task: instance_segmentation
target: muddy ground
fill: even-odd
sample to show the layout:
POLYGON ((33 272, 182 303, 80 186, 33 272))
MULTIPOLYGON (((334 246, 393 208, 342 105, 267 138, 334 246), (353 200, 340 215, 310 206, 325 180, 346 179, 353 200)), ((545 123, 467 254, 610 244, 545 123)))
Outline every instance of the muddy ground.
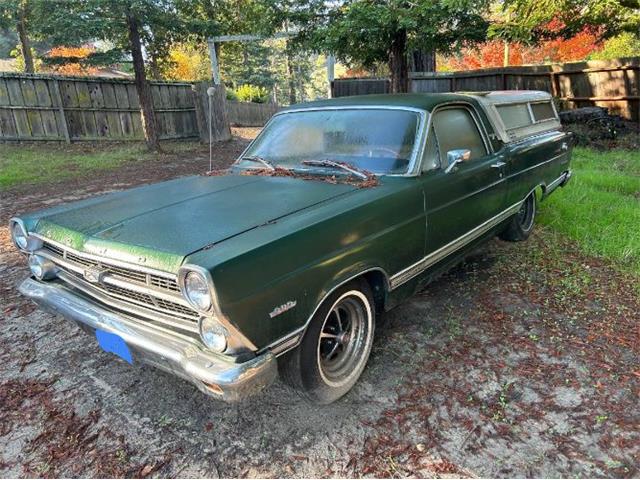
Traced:
MULTIPOLYGON (((187 158, 167 157, 161 162, 136 163, 118 171, 33 189, 14 189, 0 193, 0 279, 0 477, 38 476, 241 477, 475 476, 490 477, 631 477, 640 475, 640 309, 636 279, 624 275, 605 262, 582 255, 576 246, 541 228, 525 243, 511 244, 493 240, 453 270, 400 307, 384 315, 368 367, 352 392, 330 407, 310 407, 279 381, 259 396, 232 406, 205 397, 188 383, 146 366, 131 366, 100 350, 93 339, 65 320, 39 311, 16 293, 16 286, 28 273, 24 259, 13 250, 6 225, 10 215, 110 190, 202 171, 205 153, 187 158)), ((247 139, 239 137, 217 148, 217 166, 223 166, 241 151, 247 139)))

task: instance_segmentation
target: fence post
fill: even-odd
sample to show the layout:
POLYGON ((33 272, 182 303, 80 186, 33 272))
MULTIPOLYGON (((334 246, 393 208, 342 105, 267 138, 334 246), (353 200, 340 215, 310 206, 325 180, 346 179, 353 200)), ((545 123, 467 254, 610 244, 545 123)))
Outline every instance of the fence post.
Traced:
POLYGON ((60 115, 61 121, 62 130, 65 138, 66 143, 71 143, 64 106, 62 101, 62 97, 60 91, 58 78, 53 79, 53 85, 54 93, 58 107, 58 111, 60 115))
POLYGON ((206 105, 203 105, 202 99, 206 97, 206 85, 202 82, 193 83, 192 92, 196 115, 196 119, 200 141, 206 144, 209 140, 209 135, 206 105))
POLYGON ((201 142, 205 143, 209 143, 209 122, 212 122, 212 133, 213 141, 230 140, 231 134, 226 109, 226 94, 223 85, 214 86, 214 93, 212 99, 212 111, 210 116, 209 107, 209 100, 207 90, 211 85, 207 82, 196 82, 193 87, 194 104, 196 109, 196 116, 201 142))

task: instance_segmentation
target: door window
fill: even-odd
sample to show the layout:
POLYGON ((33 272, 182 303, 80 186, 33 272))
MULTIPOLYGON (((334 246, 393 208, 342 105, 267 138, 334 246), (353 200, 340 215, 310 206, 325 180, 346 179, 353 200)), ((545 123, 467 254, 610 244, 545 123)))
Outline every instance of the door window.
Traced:
POLYGON ((436 112, 433 121, 433 125, 438 142, 440 157, 446 159, 448 151, 459 149, 467 149, 471 151, 471 159, 481 158, 487 155, 487 151, 481 135, 475 122, 469 110, 465 108, 448 108, 436 112))
POLYGON ((440 159, 438 143, 434 130, 433 126, 432 126, 427 137, 427 142, 424 153, 423 157, 422 166, 422 171, 424 172, 438 168, 441 164, 440 159))

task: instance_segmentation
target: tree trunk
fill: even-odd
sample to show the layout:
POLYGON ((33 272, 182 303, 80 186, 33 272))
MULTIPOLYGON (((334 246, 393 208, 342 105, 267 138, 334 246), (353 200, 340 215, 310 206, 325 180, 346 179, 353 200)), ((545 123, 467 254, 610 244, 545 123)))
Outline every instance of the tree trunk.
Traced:
POLYGON ((411 59, 410 72, 436 72, 436 54, 434 50, 428 51, 418 50, 414 50, 411 55, 411 59))
POLYGON ((286 67, 288 76, 288 80, 289 100, 290 104, 296 104, 296 93, 295 86, 294 69, 292 56, 288 44, 285 51, 286 55, 286 67))
POLYGON ((408 78, 408 66, 406 46, 407 46, 407 32, 402 30, 396 33, 391 43, 389 54, 389 69, 391 73, 391 83, 390 87, 391 93, 404 93, 408 92, 409 83, 408 78))
POLYGON ((151 76, 153 80, 160 80, 162 76, 159 63, 157 59, 157 56, 155 52, 153 53, 149 52, 149 68, 151 76))
POLYGON ((151 151, 160 151, 160 148, 152 96, 151 89, 146 77, 142 52, 138 21, 131 13, 128 13, 127 18, 130 45, 135 77, 135 83, 141 109, 142 122, 147 146, 151 151))
POLYGON ((503 66, 505 67, 509 66, 510 62, 510 45, 506 40, 504 43, 504 49, 503 66))
POLYGON ((18 12, 17 28, 23 57, 25 66, 25 73, 35 73, 34 62, 27 30, 26 14, 27 6, 25 1, 21 1, 18 12))

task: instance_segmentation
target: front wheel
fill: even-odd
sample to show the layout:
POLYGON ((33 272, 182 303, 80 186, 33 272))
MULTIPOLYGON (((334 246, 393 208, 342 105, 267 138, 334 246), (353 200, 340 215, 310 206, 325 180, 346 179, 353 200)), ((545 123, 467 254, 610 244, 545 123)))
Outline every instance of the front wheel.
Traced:
POLYGON ((320 307, 312 319, 300 345, 281 359, 280 368, 283 379, 295 388, 307 399, 316 404, 330 404, 347 393, 357 381, 365 367, 372 347, 375 324, 375 310, 372 292, 367 282, 363 280, 357 280, 338 288, 320 307))
POLYGON ((513 216, 505 228, 499 235, 502 240, 515 242, 526 240, 529 236, 533 229, 536 212, 536 196, 534 191, 526 198, 517 214, 513 216))

